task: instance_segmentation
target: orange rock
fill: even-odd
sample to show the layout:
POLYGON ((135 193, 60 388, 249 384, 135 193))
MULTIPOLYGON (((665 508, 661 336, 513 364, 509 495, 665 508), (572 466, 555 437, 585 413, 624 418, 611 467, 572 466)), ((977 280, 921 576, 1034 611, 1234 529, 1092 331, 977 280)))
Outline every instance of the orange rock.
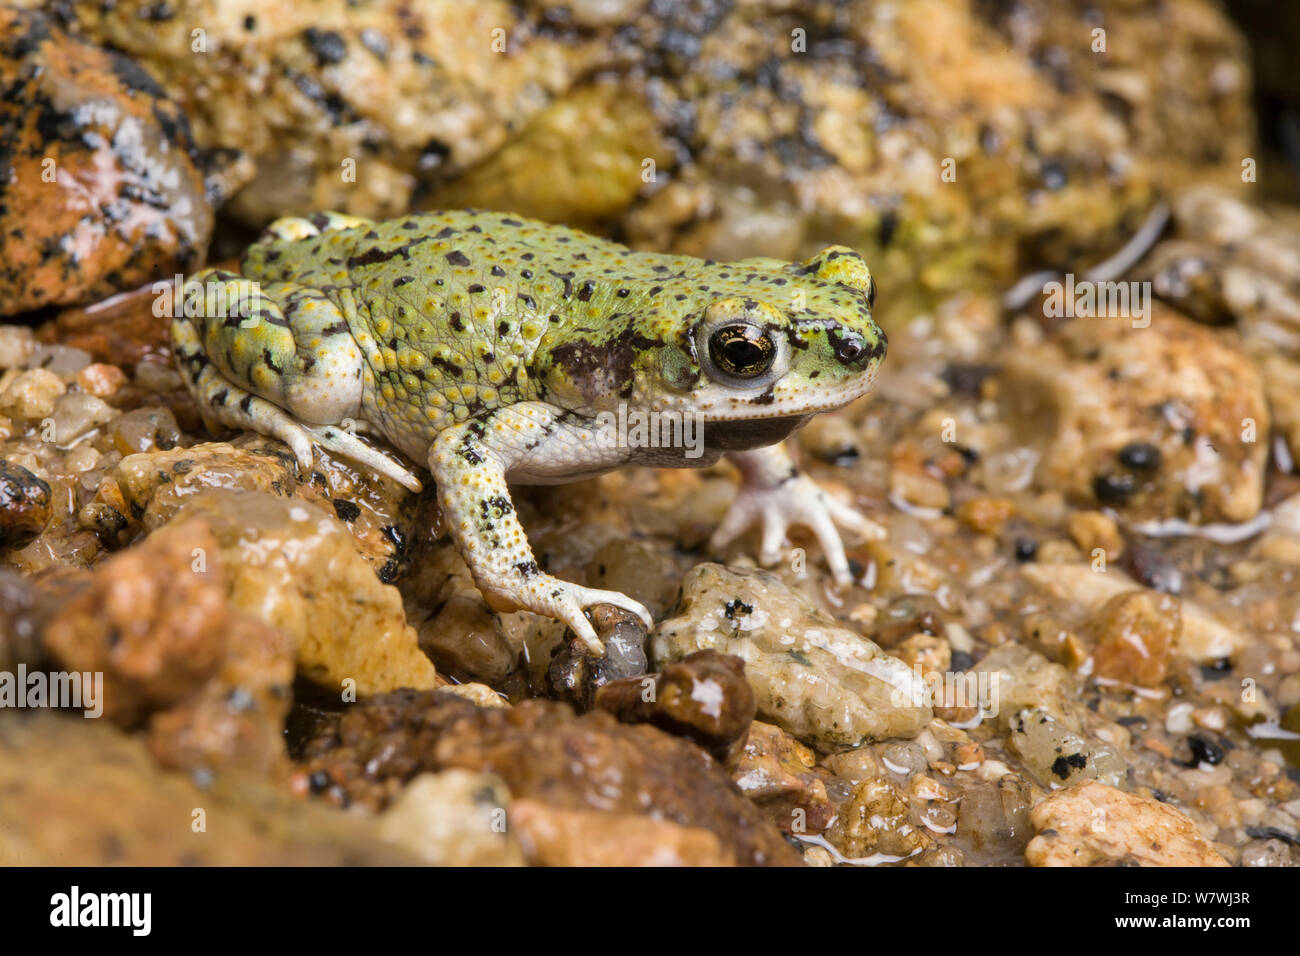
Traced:
POLYGON ((204 522, 190 522, 183 528, 168 528, 104 562, 50 620, 43 635, 47 650, 65 669, 103 673, 104 716, 123 727, 147 724, 149 748, 162 765, 181 769, 234 768, 273 772, 288 768, 282 730, 290 706, 294 651, 286 636, 228 605, 224 572, 216 562, 218 543, 204 522))
POLYGON ((1102 550, 1105 554, 1106 560, 1113 561, 1121 557, 1124 549, 1124 543, 1117 524, 1113 519, 1099 511, 1079 511, 1071 514, 1067 519, 1067 529, 1073 542, 1091 558, 1095 550, 1102 550))
POLYGON ((977 497, 964 502, 957 508, 957 518, 970 529, 985 534, 997 534, 1003 526, 1015 513, 1014 505, 1009 499, 993 497, 977 497))
POLYGON ((94 363, 87 366, 77 373, 76 382, 82 390, 99 398, 109 398, 128 381, 125 374, 118 366, 101 363, 94 363))
POLYGON ((815 753, 780 728, 755 720, 750 726, 747 740, 743 748, 728 764, 732 779, 744 794, 764 809, 772 821, 785 832, 821 833, 829 823, 835 811, 828 797, 824 782, 814 773, 815 753))
POLYGON ((1155 737, 1148 737, 1143 739, 1142 745, 1168 759, 1172 756, 1172 750, 1166 743, 1155 737))
POLYGON ((1098 638, 1094 653, 1095 673, 1098 678, 1130 685, 1150 687, 1162 684, 1168 678, 1170 661, 1182 627, 1180 606, 1177 598, 1155 591, 1129 591, 1115 596, 1105 603, 1088 624, 1098 638))
POLYGON ((725 852, 716 834, 702 828, 685 826, 636 814, 561 809, 535 800, 521 799, 510 805, 509 819, 531 863, 547 866, 641 866, 660 867, 683 866, 735 866, 734 859, 725 852))

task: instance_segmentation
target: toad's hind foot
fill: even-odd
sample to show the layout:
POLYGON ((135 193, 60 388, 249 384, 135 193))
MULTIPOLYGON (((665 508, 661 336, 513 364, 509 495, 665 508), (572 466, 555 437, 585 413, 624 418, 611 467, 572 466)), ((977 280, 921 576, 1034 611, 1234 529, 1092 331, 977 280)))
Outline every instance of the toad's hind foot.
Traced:
POLYGON ((179 317, 171 323, 172 347, 179 367, 189 380, 204 420, 214 431, 223 428, 239 431, 252 431, 278 439, 289 446, 304 477, 310 475, 315 465, 315 448, 321 448, 359 463, 393 479, 414 492, 422 490, 422 482, 397 459, 362 441, 342 425, 306 425, 278 405, 238 384, 212 360, 202 339, 200 325, 189 318, 179 317))
POLYGON ((340 425, 304 426, 313 444, 365 466, 398 482, 408 489, 417 493, 422 490, 423 484, 414 474, 393 457, 365 443, 354 434, 340 425))

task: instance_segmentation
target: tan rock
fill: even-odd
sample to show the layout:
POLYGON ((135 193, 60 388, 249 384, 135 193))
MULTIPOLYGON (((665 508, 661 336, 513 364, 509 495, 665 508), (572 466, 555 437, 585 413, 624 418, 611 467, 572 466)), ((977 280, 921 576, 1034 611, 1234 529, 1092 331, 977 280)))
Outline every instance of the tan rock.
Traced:
POLYGON ((1079 636, 1055 615, 1045 610, 1026 614, 1021 620, 1021 629, 1026 642, 1052 660, 1073 669, 1078 667, 1088 658, 1088 652, 1079 636))
POLYGON ((447 692, 463 698, 481 707, 496 708, 505 708, 510 705, 499 693, 486 685, 474 682, 469 683, 445 685, 442 689, 447 692))
POLYGON ((402 687, 431 688, 437 685, 435 668, 419 647, 414 629, 406 622, 401 596, 393 586, 383 584, 356 548, 356 544, 342 522, 302 502, 259 492, 217 491, 198 496, 178 512, 173 527, 188 528, 192 519, 201 518, 216 538, 218 549, 207 557, 224 566, 230 603, 288 635, 293 642, 299 673, 323 687, 337 691, 351 687, 361 697, 402 687))
POLYGON ((1003 526, 1015 513, 1014 503, 1005 498, 983 496, 965 501, 957 508, 957 517, 964 525, 977 532, 993 535, 997 534, 1003 526))
POLYGON ((30 327, 21 325, 0 325, 0 369, 15 369, 21 367, 32 355, 39 346, 34 332, 30 327))
POLYGON ((1049 662, 1045 657, 1019 644, 1006 644, 991 651, 971 670, 978 677, 982 674, 990 694, 994 695, 999 725, 1006 729, 1019 712, 1028 708, 1041 708, 1051 713, 1067 717, 1074 712, 1075 681, 1062 665, 1049 662))
POLYGON ((278 442, 258 436, 244 435, 231 442, 207 442, 188 447, 154 448, 140 454, 118 424, 136 413, 131 413, 109 426, 124 456, 106 476, 96 491, 96 505, 106 505, 119 513, 127 534, 153 530, 171 521, 197 494, 214 489, 263 492, 296 500, 345 524, 360 551, 386 581, 393 574, 401 554, 394 542, 394 529, 402 536, 410 535, 415 499, 392 480, 321 455, 311 480, 301 480, 291 455, 278 442))
POLYGON ((432 865, 445 866, 505 866, 524 865, 523 851, 507 820, 510 795, 503 781, 494 775, 451 768, 436 774, 424 773, 412 779, 378 820, 380 834, 390 843, 405 849, 432 865))
POLYGON ((914 670, 919 669, 923 675, 942 674, 951 667, 952 650, 947 640, 937 636, 918 632, 903 641, 895 649, 895 655, 905 664, 914 670))
POLYGON ((56 399, 65 393, 66 387, 59 377, 47 369, 36 368, 18 374, 0 396, 0 411, 14 419, 30 421, 39 421, 53 414, 56 399))
POLYGON ((951 492, 944 482, 920 470, 914 470, 906 463, 899 463, 892 469, 890 477, 890 495, 918 508, 929 509, 939 512, 946 510, 951 505, 951 492))
POLYGON ((851 858, 863 858, 878 853, 893 857, 906 858, 930 845, 932 840, 910 823, 907 800, 897 787, 882 779, 866 779, 856 786, 847 805, 842 808, 825 837, 845 856, 851 858))
POLYGON ((1081 550, 1090 556, 1097 550, 1104 552, 1107 561, 1115 561, 1122 555, 1124 542, 1116 522, 1110 516, 1098 511, 1078 511, 1070 514, 1067 520, 1067 529, 1071 538, 1081 550))
POLYGON ((1261 376, 1233 333, 1214 330, 1188 320, 1156 303, 1145 319, 1124 317, 1082 318, 1065 322, 1044 344, 1013 350, 999 377, 1010 424, 1042 453, 1035 478, 1040 487, 1060 490, 1082 504, 1101 503, 1139 520, 1180 518, 1195 523, 1246 521, 1261 508, 1268 445, 1248 433, 1267 435, 1271 419, 1261 376), (1121 452, 1135 442, 1152 446, 1140 465, 1121 452))
MULTIPOLYGON (((1060 598, 1074 601, 1094 613, 1099 613, 1107 601, 1118 595, 1141 587, 1135 580, 1117 569, 1108 568, 1104 573, 1093 571, 1089 564, 1083 563, 1049 565, 1039 563, 1024 565, 1020 572, 1035 584, 1060 598)), ((1249 646, 1250 640, 1247 634, 1220 621, 1207 610, 1194 602, 1183 599, 1180 603, 1182 624, 1177 650, 1195 664, 1208 664, 1234 656, 1249 646)))
POLYGON ((1031 822, 1037 834, 1024 851, 1027 864, 1034 866, 1086 866, 1109 865, 1169 866, 1229 866, 1188 817, 1167 804, 1090 781, 1059 792, 1037 805, 1031 812, 1031 822))
POLYGON ((931 713, 922 681, 901 661, 884 653, 875 643, 836 622, 773 573, 754 569, 734 570, 712 563, 695 567, 683 581, 679 615, 658 625, 649 647, 658 666, 708 648, 744 659, 745 672, 758 701, 758 716, 825 752, 854 747, 868 740, 914 736, 930 721, 931 713))
POLYGON ((0 821, 0 866, 304 866, 413 865, 420 860, 380 839, 371 820, 288 795, 283 787, 270 784, 259 774, 219 775, 206 790, 196 785, 191 775, 162 770, 138 737, 123 732, 108 722, 43 712, 22 720, 0 719, 0 789, 5 795, 0 821))
POLYGON ((856 785, 864 780, 880 777, 883 772, 882 763, 871 746, 865 746, 831 755, 822 760, 822 765, 836 775, 843 778, 856 785))

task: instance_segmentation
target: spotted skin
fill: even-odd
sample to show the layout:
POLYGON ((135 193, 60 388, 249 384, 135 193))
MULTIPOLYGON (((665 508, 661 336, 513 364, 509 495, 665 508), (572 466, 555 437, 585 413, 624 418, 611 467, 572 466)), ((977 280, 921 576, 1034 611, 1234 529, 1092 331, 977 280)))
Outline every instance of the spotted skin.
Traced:
POLYGON ((372 430, 432 472, 449 527, 479 586, 494 609, 529 609, 564 621, 597 653, 601 646, 583 610, 596 602, 626 607, 652 623, 645 607, 621 594, 589 589, 553 577, 538 568, 511 500, 507 482, 567 482, 627 465, 700 467, 726 455, 741 470, 741 492, 712 542, 720 548, 755 521, 763 525, 763 558, 774 561, 791 522, 812 528, 838 581, 850 577, 837 525, 865 537, 881 530, 798 473, 780 441, 815 413, 844 405, 870 390, 887 345, 871 316, 875 285, 860 255, 835 245, 801 263, 759 257, 730 263, 635 251, 573 230, 499 213, 454 211, 414 215, 381 223, 330 213, 277 221, 244 255, 238 274, 211 269, 194 277, 204 290, 203 305, 172 321, 175 356, 210 425, 255 430, 284 440, 307 470, 318 448, 348 456, 419 491, 420 479, 396 457, 356 437, 357 430, 372 430), (619 409, 703 422, 704 447, 639 447, 614 431, 619 409))

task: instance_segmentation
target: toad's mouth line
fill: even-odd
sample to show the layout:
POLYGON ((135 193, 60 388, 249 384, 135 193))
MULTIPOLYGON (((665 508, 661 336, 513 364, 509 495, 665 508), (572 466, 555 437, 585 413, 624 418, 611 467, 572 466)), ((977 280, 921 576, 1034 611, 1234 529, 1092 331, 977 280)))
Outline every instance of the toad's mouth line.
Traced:
POLYGON ((756 421, 791 418, 802 418, 841 408, 870 392, 875 383, 876 377, 874 373, 848 384, 819 394, 794 396, 772 401, 771 405, 763 406, 751 400, 733 407, 725 408, 683 408, 679 410, 685 413, 697 412, 706 425, 712 423, 756 421))

